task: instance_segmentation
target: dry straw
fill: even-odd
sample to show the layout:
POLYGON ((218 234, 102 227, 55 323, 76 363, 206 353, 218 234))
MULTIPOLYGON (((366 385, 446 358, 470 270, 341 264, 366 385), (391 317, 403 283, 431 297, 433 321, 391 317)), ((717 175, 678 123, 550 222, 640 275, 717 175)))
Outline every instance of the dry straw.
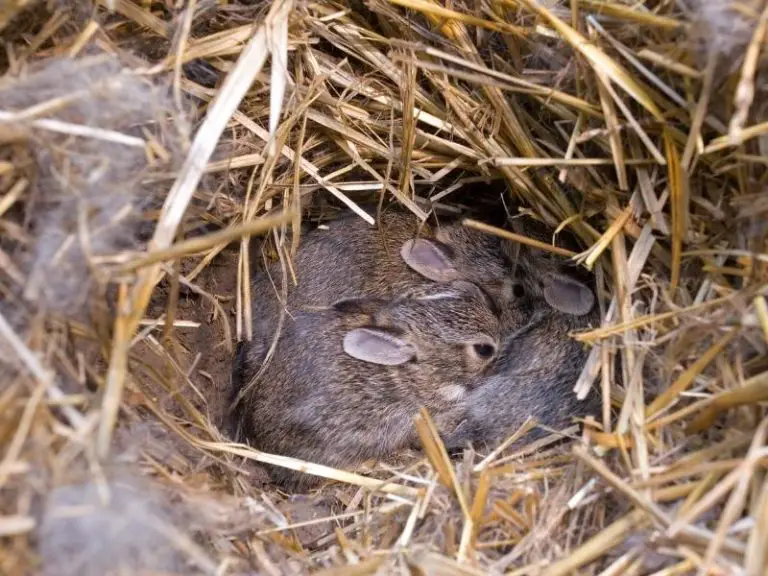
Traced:
POLYGON ((292 2, 103 0, 95 2, 12 0, 0 5, 0 473, 0 574, 81 574, 143 570, 147 573, 264 574, 718 574, 765 575, 768 562, 768 104, 768 3, 764 0, 674 0, 665 2, 606 0, 454 2, 395 0, 292 2), (296 281, 290 259, 300 247, 303 219, 348 210, 375 224, 360 204, 397 202, 423 222, 435 211, 462 215, 464 225, 533 246, 596 272, 603 323, 571 336, 591 349, 574 395, 603 394, 602 414, 528 444, 518 442, 537 422, 521 422, 504 443, 450 459, 427 412, 414 419, 424 449, 353 471, 338 470, 230 443, 220 429, 233 340, 250 337, 251 299, 277 296, 251 293, 249 279, 262 255, 281 258, 284 283, 296 281), (559 232, 566 228, 582 242, 581 253, 486 224, 489 211, 526 211, 559 232), (312 495, 287 495, 264 483, 258 463, 288 467, 329 480, 312 495), (509 193, 491 198, 472 182, 504 180, 509 193), (274 240, 256 248, 254 234, 274 240))

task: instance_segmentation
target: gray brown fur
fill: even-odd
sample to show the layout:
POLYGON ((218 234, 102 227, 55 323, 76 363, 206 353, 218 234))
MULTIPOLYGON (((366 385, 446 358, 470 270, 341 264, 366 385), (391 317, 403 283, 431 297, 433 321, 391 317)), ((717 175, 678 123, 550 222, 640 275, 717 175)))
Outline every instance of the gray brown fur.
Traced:
MULTIPOLYGON (((343 300, 324 310, 298 312, 285 327, 271 363, 234 412, 244 435, 257 448, 267 452, 291 456, 317 463, 343 468, 357 465, 366 459, 383 457, 407 446, 416 440, 413 419, 423 405, 427 408, 441 430, 449 436, 463 417, 463 400, 472 382, 484 373, 494 356, 486 358, 475 353, 474 343, 488 344, 497 351, 501 337, 499 319, 493 302, 475 285, 463 281, 444 285, 432 284, 390 301, 368 298, 343 300), (382 331, 413 348, 413 358, 393 367, 360 360, 345 353, 345 336, 362 329, 382 331)), ((271 472, 275 480, 294 489, 312 485, 311 477, 276 468, 271 472)), ((245 350, 245 365, 255 369, 259 359, 245 350)))

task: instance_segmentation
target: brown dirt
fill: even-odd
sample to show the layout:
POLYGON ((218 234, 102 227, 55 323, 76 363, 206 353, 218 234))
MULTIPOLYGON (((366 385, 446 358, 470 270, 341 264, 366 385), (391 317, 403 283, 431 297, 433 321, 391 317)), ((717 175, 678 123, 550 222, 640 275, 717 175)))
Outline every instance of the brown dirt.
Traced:
MULTIPOLYGON (((208 299, 181 285, 179 290, 176 320, 196 322, 200 325, 194 328, 178 327, 172 333, 174 351, 181 368, 189 376, 189 382, 181 387, 182 394, 189 400, 218 427, 223 425, 231 381, 231 365, 235 343, 234 309, 236 284, 237 254, 235 250, 224 250, 192 282, 217 300, 226 315, 224 319, 208 299), (232 341, 228 344, 223 322, 229 323, 232 341)), ((169 282, 164 282, 156 292, 148 311, 149 318, 157 318, 167 311, 170 293, 169 282)), ((157 328, 156 337, 162 337, 162 328, 157 328)), ((191 273, 191 265, 189 270, 183 268, 182 273, 191 273)), ((168 403, 167 409, 178 403, 168 403)))
MULTIPOLYGON (((220 307, 214 306, 210 299, 181 284, 178 288, 178 301, 175 320, 197 323, 195 327, 177 327, 170 333, 170 343, 161 350, 144 341, 137 343, 135 350, 137 358, 144 369, 135 372, 141 380, 139 389, 150 392, 152 401, 157 402, 165 412, 182 420, 187 420, 182 403, 178 401, 177 395, 192 404, 225 437, 226 414, 231 385, 231 368, 236 342, 234 317, 238 251, 230 248, 219 254, 191 283, 216 300, 220 307), (164 380, 176 383, 175 394, 163 389, 152 376, 153 372, 164 376, 164 380), (170 351, 178 368, 174 368, 169 354, 166 350, 170 351), (225 321, 228 325, 230 342, 224 326, 225 321)), ((165 315, 170 306, 171 282, 165 279, 156 289, 146 315, 154 319, 165 315)), ((179 453, 184 454, 190 464, 199 470, 213 462, 198 462, 200 454, 181 439, 164 438, 164 442, 171 441, 179 453)), ((252 461, 236 462, 237 467, 249 473, 249 482, 260 487, 269 478, 262 466, 252 461)), ((163 338, 163 325, 156 327, 152 334, 160 342, 163 338)), ((182 275, 191 273, 193 264, 182 266, 182 275)), ((188 427, 184 431, 198 435, 198 431, 188 427)), ((137 404, 142 405, 142 398, 137 398, 137 404)))

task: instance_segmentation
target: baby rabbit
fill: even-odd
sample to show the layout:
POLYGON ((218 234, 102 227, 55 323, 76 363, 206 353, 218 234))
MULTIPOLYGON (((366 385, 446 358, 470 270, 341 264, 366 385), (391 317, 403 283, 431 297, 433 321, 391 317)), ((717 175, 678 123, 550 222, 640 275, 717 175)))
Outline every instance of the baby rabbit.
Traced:
MULTIPOLYGON (((419 287, 391 300, 369 297, 343 299, 323 310, 298 312, 284 328, 272 360, 233 410, 242 436, 264 451, 342 468, 355 466, 368 459, 388 455, 417 441, 413 419, 423 405, 428 409, 440 430, 449 436, 463 418, 463 402, 473 383, 495 359, 501 338, 500 320, 494 303, 478 286, 461 280, 419 287)), ((276 467, 272 469, 273 480, 293 489, 308 488, 312 477, 276 467)), ((261 358, 246 347, 241 357, 243 382, 249 382, 260 369, 261 358)))

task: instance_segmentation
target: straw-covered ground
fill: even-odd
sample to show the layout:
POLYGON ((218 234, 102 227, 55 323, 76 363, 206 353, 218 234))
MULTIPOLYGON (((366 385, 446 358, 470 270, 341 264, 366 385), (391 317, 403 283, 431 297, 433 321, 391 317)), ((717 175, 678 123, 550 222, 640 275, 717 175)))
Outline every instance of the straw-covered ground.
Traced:
POLYGON ((768 5, 765 0, 404 0, 255 2, 248 0, 4 0, 0 13, 0 574, 189 574, 380 573, 451 574, 768 574, 768 169, 768 5), (309 495, 284 494, 269 485, 258 461, 302 465, 231 443, 220 433, 234 343, 249 336, 252 297, 247 280, 257 259, 248 237, 266 237, 287 264, 298 245, 283 241, 288 230, 353 209, 367 201, 398 202, 420 219, 451 212, 489 222, 488 213, 527 211, 550 226, 574 232, 585 250, 574 258, 596 273, 603 325, 573 335, 591 351, 575 394, 603 392, 603 412, 567 429, 523 448, 504 448, 448 460, 425 419, 420 429, 425 449, 352 473, 306 466, 329 481, 309 495))

